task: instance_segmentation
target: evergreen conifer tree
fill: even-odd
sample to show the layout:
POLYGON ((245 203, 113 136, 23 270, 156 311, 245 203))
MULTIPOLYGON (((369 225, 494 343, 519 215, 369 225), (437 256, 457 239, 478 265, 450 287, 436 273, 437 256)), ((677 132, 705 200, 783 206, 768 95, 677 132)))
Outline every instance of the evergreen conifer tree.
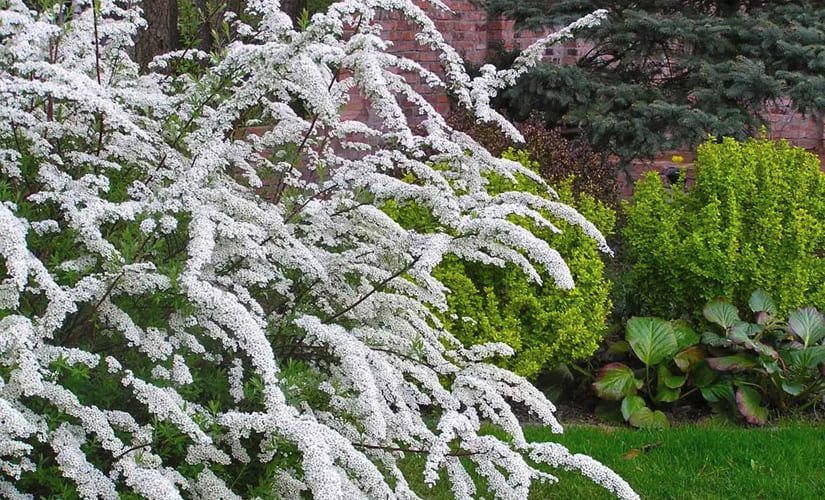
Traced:
POLYGON ((600 6, 609 10, 609 20, 581 34, 591 47, 574 67, 544 63, 521 79, 518 86, 506 93, 500 101, 517 119, 536 109, 543 110, 547 122, 580 128, 597 148, 628 160, 671 148, 692 147, 711 135, 743 138, 767 124, 763 116, 768 105, 787 101, 793 109, 815 117, 821 131, 825 95, 825 1, 772 1, 576 0, 490 0, 490 11, 516 20, 518 27, 533 28, 557 25, 600 6))

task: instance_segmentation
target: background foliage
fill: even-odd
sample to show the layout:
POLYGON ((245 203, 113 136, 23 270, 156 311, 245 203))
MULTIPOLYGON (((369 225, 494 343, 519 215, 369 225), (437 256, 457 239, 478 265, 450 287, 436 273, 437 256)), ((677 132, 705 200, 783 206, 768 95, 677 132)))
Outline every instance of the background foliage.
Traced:
POLYGON ((507 138, 495 126, 472 119, 466 112, 458 111, 448 116, 448 123, 457 129, 467 133, 494 154, 499 155, 504 153, 510 148, 515 148, 528 154, 531 162, 535 163, 538 173, 554 187, 570 180, 573 193, 583 193, 591 196, 601 202, 613 207, 617 206, 620 194, 617 179, 618 166, 615 161, 605 155, 595 152, 589 145, 586 139, 581 137, 571 140, 563 134, 560 129, 548 127, 537 113, 530 115, 524 122, 515 122, 516 126, 523 136, 525 142, 517 143, 507 138))
POLYGON ((508 90, 499 102, 518 120, 539 109, 549 123, 577 128, 597 150, 613 153, 624 161, 641 156, 651 156, 658 151, 698 145, 709 134, 743 139, 763 122, 760 117, 771 100, 790 96, 793 107, 815 117, 821 129, 825 90, 825 3, 818 1, 765 1, 585 0, 493 0, 488 4, 492 15, 503 14, 525 28, 551 27, 597 7, 609 9, 609 20, 585 34, 589 47, 575 65, 542 64, 523 78, 515 88, 508 90))

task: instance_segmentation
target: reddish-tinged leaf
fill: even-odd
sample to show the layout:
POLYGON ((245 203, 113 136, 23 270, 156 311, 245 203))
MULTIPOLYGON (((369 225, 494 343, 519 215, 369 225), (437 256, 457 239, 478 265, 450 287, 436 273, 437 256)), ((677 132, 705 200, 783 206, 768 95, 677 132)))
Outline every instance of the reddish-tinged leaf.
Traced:
POLYGON ((756 425, 762 425, 766 423, 768 415, 768 408, 760 406, 761 398, 758 392, 752 388, 747 386, 739 386, 736 391, 736 400, 737 406, 740 412, 745 418, 747 422, 756 425))
POLYGON ((674 361, 678 368, 683 372, 687 372, 699 361, 705 358, 705 351, 699 346, 692 346, 682 351, 674 356, 674 361))
POLYGON ((740 371, 757 366, 757 361, 751 356, 744 354, 738 354, 724 357, 705 358, 708 364, 712 369, 719 371, 740 371))
POLYGON ((642 387, 642 381, 635 378, 633 371, 628 367, 621 363, 610 363, 602 368, 592 386, 600 398, 611 400, 620 400, 628 396, 636 394, 637 390, 642 387))

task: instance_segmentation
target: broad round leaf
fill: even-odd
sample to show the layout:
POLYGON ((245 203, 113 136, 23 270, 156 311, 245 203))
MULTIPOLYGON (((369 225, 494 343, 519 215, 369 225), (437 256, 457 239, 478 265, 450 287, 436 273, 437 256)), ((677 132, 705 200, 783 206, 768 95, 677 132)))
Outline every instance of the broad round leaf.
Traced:
POLYGON ((805 387, 803 383, 799 382, 795 382, 783 381, 781 385, 782 389, 787 393, 791 395, 795 396, 799 394, 803 391, 805 387))
POLYGON ((621 411, 623 416, 625 420, 629 420, 634 413, 641 408, 646 407, 644 399, 639 396, 635 395, 626 397, 622 402, 621 407, 621 411))
POLYGON ((707 304, 703 310, 704 317, 710 321, 726 329, 741 321, 738 315, 738 310, 731 304, 721 299, 717 299, 707 304))
POLYGON ((702 343, 711 346, 724 346, 728 345, 728 339, 724 338, 713 332, 707 331, 702 334, 702 343))
POLYGON ((740 412, 745 418, 747 422, 756 425, 762 425, 767 422, 768 413, 768 409, 760 405, 761 397, 757 391, 750 387, 746 386, 739 386, 736 391, 736 400, 737 406, 740 412))
POLYGON ((683 386, 687 379, 687 375, 683 374, 673 375, 665 365, 660 365, 658 371, 658 379, 659 383, 670 389, 677 389, 683 386))
POLYGON ((673 356, 678 351, 678 345, 675 333, 669 322, 656 318, 643 317, 630 319, 627 324, 626 337, 637 357, 646 365, 655 365, 673 356))
POLYGON ((672 389, 665 386, 659 386, 656 393, 653 398, 654 401, 660 403, 671 403, 678 400, 681 393, 681 389, 672 389))
POLYGON ((683 320, 676 320, 670 322, 677 340, 678 350, 683 350, 700 342, 701 338, 690 325, 690 324, 683 320))
POLYGON ((742 322, 738 322, 729 329, 728 338, 738 343, 745 343, 752 338, 763 332, 765 328, 763 325, 742 322))
POLYGON ((754 291, 749 299, 748 303, 751 310, 755 313, 764 312, 770 315, 775 315, 777 311, 776 307, 770 295, 764 290, 760 288, 754 291))
POLYGON ((683 372, 687 372, 699 361, 705 358, 705 352, 700 346, 692 346, 676 354, 673 359, 678 368, 683 372))
POLYGON ((703 359, 696 362, 691 371, 691 377, 693 385, 700 388, 710 386, 719 376, 719 374, 708 366, 707 362, 703 359))
POLYGON ((635 378, 633 371, 628 367, 621 363, 610 363, 602 368, 592 386, 600 398, 610 400, 621 400, 627 396, 634 395, 642 385, 642 381, 635 378))
POLYGON ((811 306, 806 308, 799 309, 790 313, 788 322, 791 332, 798 336, 806 348, 825 337, 825 322, 821 313, 811 306))
POLYGON ((666 416, 660 411, 653 411, 646 407, 644 407, 639 409, 630 416, 629 423, 634 427, 646 429, 666 429, 670 427, 670 424, 666 416))
POLYGON ((700 389, 700 391, 704 399, 710 403, 714 403, 722 401, 726 401, 733 402, 735 397, 733 387, 730 381, 721 380, 700 389))
POLYGON ((790 351, 788 358, 793 369, 806 369, 813 368, 825 362, 825 346, 817 345, 802 349, 790 351))

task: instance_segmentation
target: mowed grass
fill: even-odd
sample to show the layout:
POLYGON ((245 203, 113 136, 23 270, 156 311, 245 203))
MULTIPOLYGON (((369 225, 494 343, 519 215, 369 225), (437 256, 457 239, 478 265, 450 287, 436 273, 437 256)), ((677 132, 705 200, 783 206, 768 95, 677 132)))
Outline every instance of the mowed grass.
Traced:
MULTIPOLYGON (((715 423, 703 423, 675 427, 665 431, 644 431, 625 428, 574 426, 566 428, 564 435, 555 435, 541 427, 526 427, 525 432, 531 441, 555 441, 564 444, 571 452, 588 454, 615 470, 645 499, 711 500, 722 499, 825 500, 825 426, 808 423, 786 423, 764 428, 747 428, 715 423), (628 460, 630 450, 643 450, 648 444, 653 446, 628 460)), ((561 472, 555 473, 560 482, 552 485, 535 485, 531 490, 531 499, 553 499, 594 500, 616 498, 577 473, 561 472)), ((426 499, 449 499, 453 496, 443 478, 431 489, 424 486, 420 475, 424 462, 423 458, 413 457, 405 461, 405 470, 416 477, 408 477, 414 490, 426 499)), ((489 494, 479 491, 478 497, 490 498, 489 494)))

